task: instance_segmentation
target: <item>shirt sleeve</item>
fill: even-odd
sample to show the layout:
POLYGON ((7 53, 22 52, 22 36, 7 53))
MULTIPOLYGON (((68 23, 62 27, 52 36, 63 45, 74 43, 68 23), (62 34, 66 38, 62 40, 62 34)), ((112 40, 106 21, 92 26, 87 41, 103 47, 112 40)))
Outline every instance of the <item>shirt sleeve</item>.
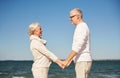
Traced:
POLYGON ((46 46, 40 42, 36 41, 38 40, 33 40, 33 48, 32 49, 36 50, 50 59, 54 62, 58 59, 57 56, 56 56, 46 48, 46 46))
POLYGON ((78 53, 78 52, 82 52, 86 47, 87 40, 88 38, 87 39, 88 35, 87 30, 85 27, 80 26, 76 28, 74 34, 72 48, 72 50, 78 53))

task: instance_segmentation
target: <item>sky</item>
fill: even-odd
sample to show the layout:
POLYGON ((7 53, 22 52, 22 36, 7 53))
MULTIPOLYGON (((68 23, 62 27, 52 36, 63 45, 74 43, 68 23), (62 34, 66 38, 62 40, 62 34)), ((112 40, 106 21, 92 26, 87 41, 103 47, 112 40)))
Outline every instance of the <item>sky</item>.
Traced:
POLYGON ((35 22, 39 22, 41 26, 43 31, 43 35, 42 38, 46 40, 47 40, 47 45, 46 47, 59 58, 61 59, 65 59, 70 54, 71 50, 73 37, 75 26, 70 22, 69 18, 69 14, 70 10, 75 8, 79 8, 82 10, 83 14, 83 18, 84 20, 88 25, 90 29, 91 35, 91 51, 92 57, 94 60, 113 59, 120 59, 120 7, 120 1, 118 0, 50 0, 0 0, 0 60, 33 60, 33 58, 32 54, 30 50, 30 44, 28 32, 28 28, 31 23, 35 22))

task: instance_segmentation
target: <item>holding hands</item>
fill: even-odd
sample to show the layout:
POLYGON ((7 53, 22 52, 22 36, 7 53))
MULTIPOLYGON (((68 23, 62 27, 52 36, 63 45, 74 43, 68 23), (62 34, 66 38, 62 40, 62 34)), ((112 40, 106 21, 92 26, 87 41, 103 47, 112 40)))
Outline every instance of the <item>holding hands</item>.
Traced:
POLYGON ((56 62, 59 66, 63 69, 69 66, 69 62, 66 60, 62 61, 58 59, 56 62))
POLYGON ((72 61, 73 57, 77 55, 77 53, 78 52, 72 51, 66 60, 62 61, 58 59, 56 62, 59 66, 63 69, 69 66, 72 61))

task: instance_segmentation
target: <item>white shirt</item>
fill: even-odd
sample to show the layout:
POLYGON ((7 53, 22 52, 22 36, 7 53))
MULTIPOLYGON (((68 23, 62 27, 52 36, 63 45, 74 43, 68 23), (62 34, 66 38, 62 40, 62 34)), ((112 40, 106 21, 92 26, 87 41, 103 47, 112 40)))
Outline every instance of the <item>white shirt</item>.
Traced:
POLYGON ((30 43, 30 48, 34 57, 34 62, 32 67, 34 68, 45 67, 49 67, 51 63, 51 59, 53 61, 56 61, 58 58, 51 52, 47 49, 45 45, 46 45, 47 41, 40 38, 36 36, 32 35, 30 37, 31 45, 30 43))
POLYGON ((77 25, 75 30, 74 33, 73 39, 72 50, 78 53, 74 58, 74 62, 87 61, 92 61, 91 55, 90 52, 90 32, 88 27, 86 23, 82 22, 83 23, 80 23, 77 25))

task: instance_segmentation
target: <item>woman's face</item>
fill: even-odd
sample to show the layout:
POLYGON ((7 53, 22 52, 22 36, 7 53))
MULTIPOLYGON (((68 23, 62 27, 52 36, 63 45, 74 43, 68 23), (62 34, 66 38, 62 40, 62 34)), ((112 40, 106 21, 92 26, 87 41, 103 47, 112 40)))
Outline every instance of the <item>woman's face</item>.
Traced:
POLYGON ((36 35, 40 37, 42 36, 42 30, 40 26, 38 25, 36 29, 35 30, 34 35, 36 35))

